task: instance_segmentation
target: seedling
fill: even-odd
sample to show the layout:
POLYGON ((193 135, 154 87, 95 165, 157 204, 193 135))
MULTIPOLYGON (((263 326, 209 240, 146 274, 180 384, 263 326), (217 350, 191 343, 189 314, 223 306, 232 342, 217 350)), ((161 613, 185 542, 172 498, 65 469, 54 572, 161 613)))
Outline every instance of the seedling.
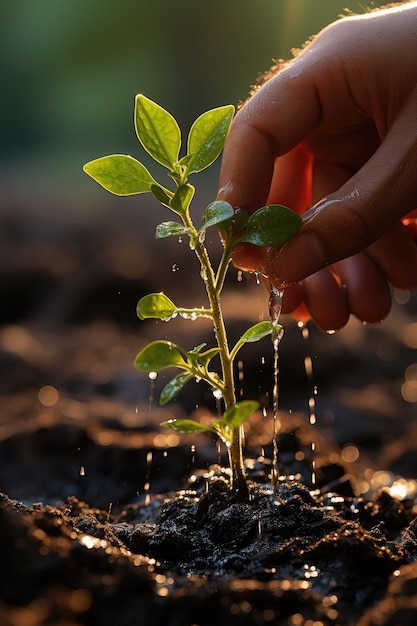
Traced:
POLYGON ((184 433, 214 432, 227 446, 232 476, 232 488, 243 500, 249 493, 243 465, 242 446, 242 424, 260 406, 257 401, 250 400, 236 401, 234 377, 234 362, 239 351, 247 343, 256 342, 269 335, 276 338, 282 327, 274 321, 264 321, 251 326, 230 349, 221 307, 221 294, 234 246, 241 241, 260 246, 280 246, 297 232, 302 221, 296 213, 281 205, 264 206, 250 215, 244 210, 235 209, 226 201, 214 201, 204 210, 200 225, 196 226, 190 214, 190 206, 196 189, 189 182, 189 177, 209 167, 220 156, 234 113, 234 106, 223 106, 203 113, 192 125, 187 138, 186 154, 180 157, 181 143, 181 130, 171 114, 143 95, 137 95, 135 100, 134 121, 137 136, 143 148, 156 162, 165 167, 174 187, 170 189, 156 180, 144 165, 131 156, 115 154, 94 160, 84 165, 84 171, 107 190, 119 196, 149 193, 176 216, 176 220, 163 222, 156 227, 156 240, 171 237, 187 237, 200 265, 200 274, 204 283, 208 301, 207 308, 184 308, 177 305, 163 293, 152 293, 142 298, 137 304, 137 315, 142 320, 149 318, 168 320, 178 315, 188 319, 209 318, 212 322, 216 345, 210 348, 204 343, 188 350, 170 341, 162 340, 154 341, 144 347, 133 362, 138 371, 148 373, 175 368, 180 370, 161 391, 160 404, 164 405, 174 398, 192 378, 205 381, 225 407, 222 417, 204 425, 190 419, 175 419, 163 422, 162 426, 184 433), (215 226, 222 234, 223 250, 218 266, 214 267, 205 244, 206 230, 215 226), (216 361, 221 364, 216 370, 213 365, 216 361))

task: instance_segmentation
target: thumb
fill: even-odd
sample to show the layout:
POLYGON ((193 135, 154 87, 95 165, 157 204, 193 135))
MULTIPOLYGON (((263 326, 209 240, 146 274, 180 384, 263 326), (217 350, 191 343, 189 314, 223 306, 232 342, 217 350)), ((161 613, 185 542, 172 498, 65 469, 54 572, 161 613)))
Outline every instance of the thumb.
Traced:
POLYGON ((373 156, 336 192, 321 200, 304 214, 302 227, 298 234, 280 248, 271 248, 265 256, 263 270, 278 284, 284 286, 307 277, 325 266, 358 253, 380 238, 399 219, 417 207, 417 127, 415 123, 415 113, 417 106, 417 89, 416 87, 373 156))

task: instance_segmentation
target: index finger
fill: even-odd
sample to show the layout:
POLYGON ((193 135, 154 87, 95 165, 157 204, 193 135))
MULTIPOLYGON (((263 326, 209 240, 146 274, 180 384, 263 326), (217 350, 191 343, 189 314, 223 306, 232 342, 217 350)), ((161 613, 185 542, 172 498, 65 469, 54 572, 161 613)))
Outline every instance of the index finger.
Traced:
POLYGON ((302 54, 297 60, 297 72, 291 64, 263 85, 238 113, 233 122, 225 145, 221 167, 218 197, 229 202, 233 206, 253 211, 265 204, 269 195, 273 175, 275 158, 288 152, 300 143, 320 119, 320 106, 317 96, 317 92, 312 83, 306 76, 305 62, 302 54))

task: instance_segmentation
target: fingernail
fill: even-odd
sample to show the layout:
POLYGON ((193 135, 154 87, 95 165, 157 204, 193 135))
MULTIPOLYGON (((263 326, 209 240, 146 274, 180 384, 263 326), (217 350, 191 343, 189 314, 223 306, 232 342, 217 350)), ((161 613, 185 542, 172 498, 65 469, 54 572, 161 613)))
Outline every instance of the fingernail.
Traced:
POLYGON ((265 268, 266 273, 280 283, 282 287, 287 286, 308 276, 323 268, 326 264, 326 257, 325 252, 319 240, 315 234, 311 232, 303 232, 287 242, 281 247, 277 249, 271 248, 266 257, 265 268))

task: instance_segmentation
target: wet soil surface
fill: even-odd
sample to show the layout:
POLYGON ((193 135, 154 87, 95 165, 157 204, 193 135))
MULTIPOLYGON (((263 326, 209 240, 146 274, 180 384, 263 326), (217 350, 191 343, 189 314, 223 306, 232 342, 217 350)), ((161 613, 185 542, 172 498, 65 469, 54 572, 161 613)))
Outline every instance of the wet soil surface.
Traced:
MULTIPOLYGON (((163 410, 157 406, 158 385, 140 377, 130 364, 144 342, 168 333, 168 326, 140 325, 131 313, 137 299, 153 287, 148 277, 131 274, 131 267, 143 267, 149 255, 145 241, 139 252, 129 239, 131 228, 105 222, 100 231, 76 224, 54 225, 51 215, 21 224, 12 212, 2 223, 0 287, 8 296, 0 315, 0 605, 0 626, 160 625, 179 626, 231 625, 340 626, 405 626, 417 623, 417 505, 417 434, 412 396, 416 357, 415 302, 395 311, 379 330, 352 326, 336 337, 325 337, 311 329, 308 344, 289 322, 282 346, 279 457, 280 478, 275 490, 270 487, 272 422, 260 412, 252 417, 246 429, 246 467, 251 493, 249 501, 241 502, 230 492, 224 453, 210 437, 186 438, 157 428, 160 421, 186 415, 203 421, 214 415, 215 403, 195 384, 184 397, 163 410), (313 377, 306 377, 304 366, 307 358, 314 363, 313 377), (310 426, 309 408, 315 411, 316 426, 310 426)), ((267 406, 271 379, 271 355, 245 353, 244 396, 257 397, 267 406)), ((224 307, 239 315, 232 333, 237 333, 258 318, 254 307, 261 300, 256 287, 246 285, 244 294, 233 285, 224 307)), ((154 277, 160 290, 163 280, 186 296, 190 288, 171 267, 174 258, 180 268, 189 262, 177 253, 166 261, 168 272, 154 277)), ((196 345, 206 338, 206 329, 177 326, 175 340, 196 345)))
MULTIPOLYGON (((267 447, 261 457, 247 459, 246 466, 251 488, 250 499, 242 503, 230 492, 228 472, 218 465, 192 471, 184 479, 184 458, 191 462, 190 445, 181 443, 163 452, 148 445, 158 434, 151 431, 132 434, 145 445, 133 448, 126 432, 113 428, 99 431, 84 424, 32 422, 32 429, 12 435, 0 443, 2 463, 1 482, 9 485, 9 495, 3 494, 0 501, 0 540, 2 559, 0 595, 1 624, 16 626, 23 624, 168 624, 185 626, 212 624, 300 624, 415 624, 416 612, 413 596, 417 587, 417 530, 414 481, 397 480, 390 488, 357 497, 356 478, 330 450, 316 460, 316 485, 312 486, 307 430, 294 428, 294 419, 288 416, 287 432, 281 433, 281 476, 275 490, 271 488, 267 447), (165 487, 184 487, 162 493, 149 488, 146 482, 158 465, 164 465, 165 487), (83 449, 85 465, 81 466, 74 451, 83 449), (401 500, 391 495, 400 485, 403 489, 401 500), (32 493, 43 494, 41 502, 33 501, 32 493), (68 495, 62 501, 56 498, 60 490, 68 495)), ((213 443, 199 442, 198 462, 213 452, 213 443)))

